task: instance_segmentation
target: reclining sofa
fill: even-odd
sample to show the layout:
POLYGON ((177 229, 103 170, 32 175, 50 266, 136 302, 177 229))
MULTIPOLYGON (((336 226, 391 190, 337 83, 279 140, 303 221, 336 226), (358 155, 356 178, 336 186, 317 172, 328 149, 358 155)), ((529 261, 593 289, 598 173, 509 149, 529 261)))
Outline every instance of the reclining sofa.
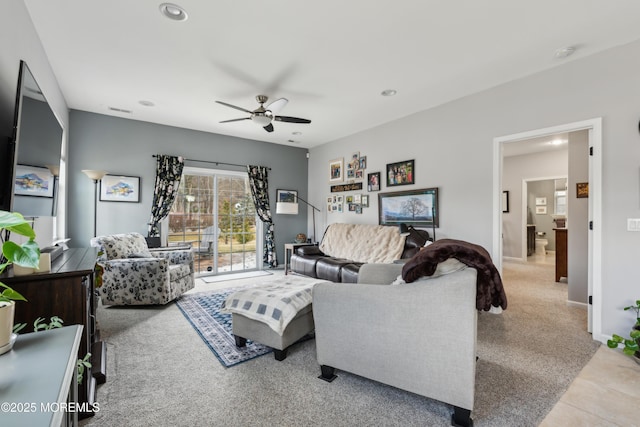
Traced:
POLYGON ((401 236, 397 227, 363 224, 351 224, 335 223, 328 226, 319 246, 299 246, 291 257, 291 272, 333 282, 358 283, 358 273, 362 265, 366 263, 392 263, 397 260, 412 258, 429 239, 429 233, 425 230, 410 229, 409 235, 401 236))

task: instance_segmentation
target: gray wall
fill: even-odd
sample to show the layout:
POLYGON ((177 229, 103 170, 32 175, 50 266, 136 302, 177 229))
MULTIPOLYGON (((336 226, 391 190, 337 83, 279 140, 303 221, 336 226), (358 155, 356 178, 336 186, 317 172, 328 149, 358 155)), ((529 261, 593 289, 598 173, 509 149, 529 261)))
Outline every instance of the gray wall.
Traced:
MULTIPOLYGON (((3 2, 3 12, 0 16, 0 39, 4 41, 0 53, 0 138, 10 137, 12 131, 20 59, 26 61, 33 75, 51 106, 56 116, 64 129, 68 129, 69 118, 67 105, 59 87, 23 0, 3 2)), ((62 195, 58 202, 58 212, 59 218, 56 231, 50 227, 44 227, 50 234, 38 233, 38 241, 41 246, 49 245, 53 239, 53 232, 62 237, 65 233, 65 223, 64 219, 66 203, 64 192, 66 178, 63 165, 61 178, 59 183, 62 195)), ((64 143, 66 151, 67 136, 64 132, 64 143)), ((44 219, 42 223, 48 223, 49 219, 44 219)))
POLYGON ((527 206, 531 213, 532 222, 536 227, 536 232, 545 232, 545 237, 549 242, 546 249, 550 251, 555 251, 555 233, 553 230, 555 224, 551 215, 554 213, 554 202, 555 180, 529 181, 527 186, 528 192, 528 201, 527 206), (535 198, 546 197, 546 214, 536 214, 536 208, 537 207, 535 198))
MULTIPOLYGON (((503 164, 503 174, 502 189, 509 192, 509 212, 502 215, 503 225, 503 256, 508 257, 526 259, 526 253, 523 249, 522 236, 523 223, 522 206, 522 186, 523 180, 530 180, 563 176, 567 176, 568 160, 568 150, 554 150, 556 151, 505 157, 503 164)), ((534 210, 531 216, 534 221, 537 217, 534 210)), ((553 201, 548 199, 548 203, 553 201)))
MULTIPOLYGON (((640 94, 640 42, 634 42, 533 75, 491 89, 312 149, 309 172, 311 201, 320 204, 329 192, 327 167, 330 160, 357 151, 368 156, 370 171, 383 170, 386 163, 410 159, 416 159, 416 184, 405 189, 438 186, 441 191, 441 235, 464 239, 492 249, 492 239, 496 232, 492 227, 493 203, 493 138, 599 117, 603 117, 603 183, 602 206, 603 223, 595 225, 602 228, 602 292, 602 333, 608 334, 627 330, 634 319, 621 309, 639 297, 636 284, 640 282, 640 271, 636 267, 640 254, 640 233, 626 232, 626 218, 640 217, 640 192, 638 176, 640 145, 638 130, 638 101, 640 94)), ((373 196, 372 205, 362 216, 351 213, 324 215, 324 222, 377 223, 377 199, 373 196)))
MULTIPOLYGON (((70 182, 68 186, 70 205, 68 218, 70 245, 77 247, 87 246, 93 234, 93 217, 95 202, 93 181, 80 171, 84 169, 104 170, 112 175, 141 176, 141 203, 97 202, 97 235, 136 231, 146 235, 152 204, 156 162, 153 154, 179 155, 185 158, 239 164, 253 164, 271 167, 269 174, 269 187, 272 215, 274 219, 276 244, 279 262, 283 263, 283 244, 294 240, 297 233, 305 230, 307 205, 299 204, 299 215, 275 215, 275 194, 277 189, 297 190, 300 196, 307 201, 307 161, 305 149, 243 139, 91 113, 72 110, 70 116, 71 120, 69 162, 70 182)), ((217 166, 204 163, 186 162, 188 166, 233 170, 244 170, 237 167, 217 166)))
POLYGON ((567 224, 568 230, 568 300, 586 304, 588 300, 588 207, 588 198, 576 198, 576 183, 589 181, 588 131, 569 133, 569 156, 570 160, 568 182, 568 206, 569 220, 567 224))

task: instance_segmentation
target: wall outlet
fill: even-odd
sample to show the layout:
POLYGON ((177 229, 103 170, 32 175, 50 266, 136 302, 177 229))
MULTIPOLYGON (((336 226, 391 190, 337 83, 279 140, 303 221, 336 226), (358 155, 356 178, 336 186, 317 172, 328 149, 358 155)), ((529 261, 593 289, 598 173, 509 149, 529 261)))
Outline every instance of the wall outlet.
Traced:
POLYGON ((627 221, 627 231, 636 231, 636 232, 640 231, 640 219, 636 218, 628 218, 627 221))

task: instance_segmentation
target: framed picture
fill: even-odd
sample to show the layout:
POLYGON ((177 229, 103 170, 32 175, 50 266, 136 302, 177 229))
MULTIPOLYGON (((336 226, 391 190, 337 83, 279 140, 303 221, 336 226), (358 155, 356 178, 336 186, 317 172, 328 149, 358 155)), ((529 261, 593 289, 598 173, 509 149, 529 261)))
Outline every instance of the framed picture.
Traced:
POLYGON ((128 176, 105 175, 100 182, 100 201, 132 202, 136 203, 140 201, 140 177, 128 176))
POLYGON ((546 197, 537 197, 536 196, 535 201, 536 206, 545 206, 547 205, 547 201, 546 197))
POLYGON ((350 204, 353 203, 353 199, 354 199, 352 195, 348 195, 347 197, 346 195, 346 202, 350 204))
POLYGON ((360 169, 359 169, 355 171, 355 179, 362 180, 364 176, 364 170, 360 169))
POLYGON ((15 194, 18 195, 42 197, 53 198, 54 184, 54 177, 47 167, 41 167, 22 165, 16 165, 15 180, 15 194))
POLYGON ((329 162, 329 182, 342 182, 344 178, 343 175, 343 158, 335 159, 329 162))
POLYGON ((378 194, 379 224, 384 225, 397 225, 404 222, 407 226, 432 226, 439 227, 438 188, 428 188, 424 189, 378 194))
POLYGON ((351 154, 347 163, 347 170, 355 170, 359 169, 360 161, 360 157, 359 152, 355 152, 351 154))
POLYGON ((276 202, 293 203, 297 203, 297 191, 295 190, 284 190, 278 189, 276 195, 276 202))
POLYGON ((579 198, 588 198, 589 194, 589 186, 588 182, 585 182, 581 183, 576 183, 576 197, 579 198))
POLYGON ((547 214, 547 207, 545 206, 536 206, 536 214, 547 214))
POLYGON ((415 175, 414 160, 409 160, 400 162, 388 164, 386 165, 387 181, 387 187, 415 184, 415 175))
POLYGON ((359 169, 362 170, 366 169, 367 167, 367 157, 365 156, 361 156, 359 159, 359 169))
POLYGON ((362 195, 360 194, 357 194, 353 195, 353 203, 358 204, 362 203, 361 202, 362 195))
POLYGON ((369 196, 367 195, 362 195, 361 200, 361 206, 364 207, 369 207, 369 196))
POLYGON ((375 172, 373 173, 369 173, 368 176, 368 185, 367 187, 368 191, 372 192, 376 191, 380 191, 380 183, 381 173, 379 172, 375 172))
POLYGON ((503 191, 502 194, 502 212, 504 213, 508 213, 509 211, 509 191, 503 191))

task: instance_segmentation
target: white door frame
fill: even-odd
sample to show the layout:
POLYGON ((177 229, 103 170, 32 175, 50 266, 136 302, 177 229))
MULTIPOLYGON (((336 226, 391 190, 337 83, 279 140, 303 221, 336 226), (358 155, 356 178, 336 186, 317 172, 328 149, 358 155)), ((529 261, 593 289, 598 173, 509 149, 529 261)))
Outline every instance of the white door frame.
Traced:
POLYGON ((503 144, 559 133, 567 133, 582 130, 589 130, 589 147, 593 149, 593 155, 589 157, 589 219, 594 225, 588 236, 589 269, 588 274, 588 293, 593 299, 593 305, 588 305, 589 319, 588 330, 593 333, 593 338, 601 342, 606 342, 607 337, 602 334, 602 186, 602 118, 597 118, 514 134, 494 138, 493 151, 494 158, 493 163, 493 248, 494 262, 500 271, 502 271, 503 244, 502 239, 502 214, 501 209, 503 166, 503 144))

